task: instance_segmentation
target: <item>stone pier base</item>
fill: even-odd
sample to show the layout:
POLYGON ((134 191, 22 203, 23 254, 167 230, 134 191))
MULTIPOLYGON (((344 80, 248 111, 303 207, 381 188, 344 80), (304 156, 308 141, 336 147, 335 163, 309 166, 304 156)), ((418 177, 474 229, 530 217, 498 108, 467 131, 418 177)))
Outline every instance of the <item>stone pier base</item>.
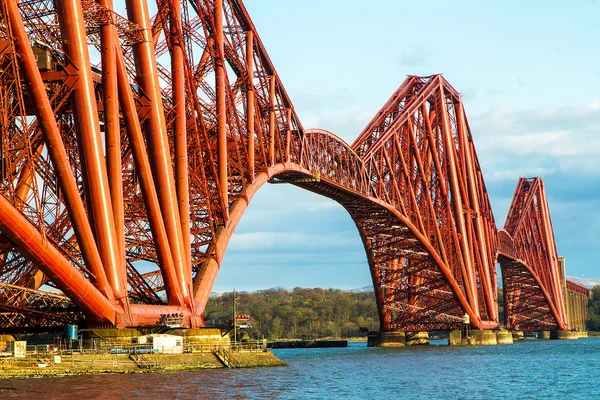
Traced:
POLYGON ((582 332, 569 331, 563 330, 553 330, 549 332, 550 334, 550 339, 555 340, 574 340, 580 338, 582 332))
POLYGON ((450 331, 449 342, 449 346, 479 345, 513 344, 512 334, 506 330, 492 331, 494 330, 470 330, 467 337, 463 337, 463 332, 459 330, 450 331))
POLYGON ((405 336, 406 338, 406 346, 423 345, 428 345, 430 344, 429 340, 429 336, 428 332, 407 332, 405 336))
POLYGON ((538 339, 542 339, 547 340, 547 339, 556 340, 573 340, 581 338, 587 338, 589 334, 585 331, 578 331, 556 330, 552 330, 550 331, 542 331, 538 332, 538 339))
POLYGON ((550 339, 550 331, 539 331, 537 337, 537 338, 542 340, 546 340, 550 339))
POLYGON ((503 330, 496 331, 496 334, 497 344, 513 344, 513 336, 511 332, 503 329, 503 330))
POLYGON ((428 332, 379 332, 375 331, 373 332, 369 332, 367 346, 370 347, 398 347, 420 345, 429 345, 429 337, 428 332))
POLYGON ((512 333, 513 341, 517 341, 524 340, 524 332, 522 331, 512 331, 512 333))

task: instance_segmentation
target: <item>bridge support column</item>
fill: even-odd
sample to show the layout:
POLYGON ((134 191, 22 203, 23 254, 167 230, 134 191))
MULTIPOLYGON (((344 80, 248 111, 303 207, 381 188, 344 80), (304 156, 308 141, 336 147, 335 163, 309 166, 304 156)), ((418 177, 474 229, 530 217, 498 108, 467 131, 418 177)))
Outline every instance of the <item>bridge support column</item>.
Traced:
POLYGON ((550 339, 550 331, 539 331, 537 337, 537 338, 542 340, 546 340, 550 339))
POLYGON ((565 330, 560 330, 556 329, 558 330, 552 330, 549 332, 550 336, 550 339, 555 340, 574 340, 579 338, 580 337, 580 332, 569 331, 565 330))
POLYGON ((506 330, 492 331, 494 330, 470 330, 467 336, 463 336, 463 331, 459 330, 450 331, 448 346, 483 345, 512 344, 513 342, 512 336, 510 332, 506 330))
POLYGON ((512 333, 513 341, 517 341, 524 340, 524 332, 522 331, 512 331, 512 333))
POLYGON ((367 347, 399 347, 419 345, 429 345, 429 337, 428 332, 404 332, 400 331, 394 332, 381 332, 375 331, 370 333, 369 331, 367 347))
POLYGON ((496 331, 496 334, 497 344, 513 344, 513 336, 511 332, 507 330, 504 329, 496 331))

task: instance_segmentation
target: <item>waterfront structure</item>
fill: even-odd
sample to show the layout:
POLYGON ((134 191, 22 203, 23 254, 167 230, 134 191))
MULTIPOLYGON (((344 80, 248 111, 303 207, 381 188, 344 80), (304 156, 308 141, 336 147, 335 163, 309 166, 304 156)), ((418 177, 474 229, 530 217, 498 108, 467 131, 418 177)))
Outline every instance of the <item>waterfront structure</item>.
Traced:
POLYGON ((293 184, 337 201, 349 212, 359 231, 366 250, 383 332, 406 332, 461 329, 465 313, 473 330, 498 328, 496 261, 501 262, 506 295, 506 325, 531 330, 570 329, 549 212, 541 178, 521 179, 504 230, 497 230, 460 94, 440 75, 408 77, 351 145, 327 131, 304 129, 241 0, 157 0, 158 13, 151 17, 146 0, 126 0, 127 17, 115 14, 111 0, 2 0, 0 18, 0 176, 0 287, 3 330, 44 328, 72 323, 119 327, 156 325, 166 316, 181 318, 185 327, 203 327, 203 312, 229 240, 254 194, 265 182, 293 184), (137 268, 144 263, 156 266, 153 272, 143 273, 137 268), (101 69, 90 65, 93 54, 101 58, 101 69), (50 286, 59 289, 64 296, 39 289, 50 286))

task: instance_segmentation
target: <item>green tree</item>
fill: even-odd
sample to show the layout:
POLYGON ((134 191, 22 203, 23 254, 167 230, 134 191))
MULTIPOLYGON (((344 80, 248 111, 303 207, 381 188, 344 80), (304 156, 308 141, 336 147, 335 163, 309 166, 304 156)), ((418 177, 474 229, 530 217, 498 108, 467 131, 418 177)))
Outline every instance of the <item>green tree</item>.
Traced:
POLYGON ((588 302, 588 312, 587 329, 591 331, 600 331, 600 285, 596 285, 591 289, 591 293, 590 298, 588 302))
POLYGON ((278 339, 283 337, 283 331, 281 325, 281 321, 279 317, 278 317, 273 320, 273 321, 270 329, 268 333, 269 340, 270 339, 278 339))
MULTIPOLYGON (((378 315, 374 292, 349 293, 338 289, 306 288, 297 287, 290 291, 282 289, 271 289, 249 293, 243 292, 239 293, 238 310, 239 314, 247 314, 251 315, 250 327, 247 331, 250 337, 259 338, 265 337, 274 338, 315 338, 329 336, 340 336, 349 337, 363 334, 367 330, 376 330, 379 326, 378 315)), ((228 320, 232 315, 232 293, 225 293, 220 296, 210 297, 205 312, 205 321, 210 325, 226 325, 228 320)))

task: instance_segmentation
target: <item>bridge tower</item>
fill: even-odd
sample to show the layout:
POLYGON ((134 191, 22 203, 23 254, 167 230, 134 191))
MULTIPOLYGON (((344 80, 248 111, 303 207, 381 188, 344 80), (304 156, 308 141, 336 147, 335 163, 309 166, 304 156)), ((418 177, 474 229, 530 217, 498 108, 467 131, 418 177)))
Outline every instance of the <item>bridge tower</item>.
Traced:
POLYGON ((499 231, 499 261, 502 269, 505 311, 505 323, 507 327, 524 331, 545 332, 552 331, 553 333, 544 335, 559 338, 574 338, 580 335, 571 331, 585 330, 585 316, 581 309, 587 306, 588 289, 566 280, 564 258, 558 257, 546 194, 543 182, 540 178, 520 178, 508 214, 504 228, 499 231))

